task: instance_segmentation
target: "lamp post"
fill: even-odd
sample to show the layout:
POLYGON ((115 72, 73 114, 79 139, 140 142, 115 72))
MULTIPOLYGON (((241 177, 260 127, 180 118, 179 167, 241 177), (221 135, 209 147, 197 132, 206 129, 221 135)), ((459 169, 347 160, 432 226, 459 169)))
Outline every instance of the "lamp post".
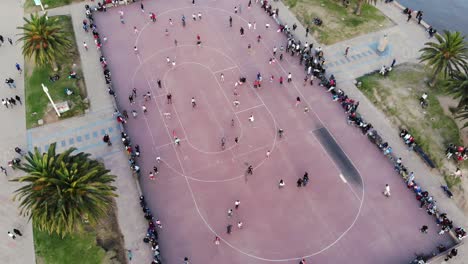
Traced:
POLYGON ((42 85, 41 83, 44 92, 47 96, 52 105, 56 112, 59 117, 61 116, 61 115, 56 106, 50 95, 47 87, 42 83, 42 85))

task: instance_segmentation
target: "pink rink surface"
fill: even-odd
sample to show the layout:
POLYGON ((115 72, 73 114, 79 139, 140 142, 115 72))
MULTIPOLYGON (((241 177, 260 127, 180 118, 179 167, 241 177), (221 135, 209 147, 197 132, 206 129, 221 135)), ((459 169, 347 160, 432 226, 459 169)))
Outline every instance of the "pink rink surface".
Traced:
POLYGON ((105 13, 94 14, 100 34, 109 38, 102 48, 109 64, 120 110, 137 110, 138 118, 130 118, 125 126, 133 142, 141 146, 141 156, 137 162, 142 167, 140 182, 151 211, 162 221, 163 229, 159 230, 161 254, 165 263, 181 263, 185 255, 194 263, 265 263, 269 262, 298 263, 302 257, 309 263, 407 263, 418 253, 430 253, 440 244, 451 245, 450 237, 438 235, 434 219, 419 208, 413 193, 407 189, 386 158, 356 129, 348 126, 341 108, 321 86, 303 86, 304 71, 297 58, 285 53, 283 61, 269 65, 273 46, 287 45, 284 35, 276 32, 277 27, 255 2, 249 10, 246 1, 242 1, 242 13, 234 15, 234 7, 240 1, 199 1, 193 6, 189 0, 144 1, 146 14, 141 12, 139 3, 123 7, 111 8, 105 13), (328 130, 359 172, 362 181, 347 179, 314 135, 314 131, 323 128, 328 130), (234 84, 242 76, 247 77, 247 83, 237 87, 239 106, 234 106, 234 84), (296 181, 307 171, 311 180, 306 187, 296 188, 296 181), (263 75, 263 86, 257 90, 251 87, 258 71, 263 75), (238 198, 242 203, 229 219, 227 212, 238 198), (128 98, 133 88, 138 89, 136 104, 130 105, 128 98), (392 198, 386 198, 381 194, 386 183, 391 186, 392 198), (160 169, 154 182, 147 176, 155 165, 160 169), (157 23, 149 22, 148 12, 157 12, 157 23), (192 13, 202 12, 202 20, 192 21, 192 13), (253 175, 245 176, 247 164, 253 164, 253 175), (125 24, 120 24, 118 10, 124 10, 125 24), (429 225, 429 234, 420 234, 419 227, 429 225), (280 127, 286 131, 281 140, 275 133, 280 127), (256 22, 256 30, 248 30, 247 21, 256 22), (286 83, 287 72, 293 73, 293 83, 286 83), (176 61, 176 67, 166 64, 166 57, 176 61), (149 91, 153 96, 146 102, 142 95, 149 91), (173 145, 175 135, 182 140, 180 146, 173 145), (283 189, 277 188, 280 178, 287 184, 283 189), (173 104, 167 104, 166 95, 171 92, 173 104), (182 13, 187 18, 187 27, 181 25, 182 13), (202 47, 196 45, 196 34, 201 36, 202 47), (213 243, 215 236, 221 237, 220 246, 213 243), (223 136, 227 140, 224 151, 220 143, 223 136), (227 235, 226 227, 233 224, 233 232, 227 235), (197 106, 192 108, 191 97, 196 98, 197 106), (228 17, 233 17, 233 27, 229 28, 228 17), (282 76, 286 82, 281 86, 277 80, 282 76), (142 104, 149 109, 145 115, 141 110, 142 104), (245 28, 245 36, 240 36, 240 26, 245 28), (237 228, 238 220, 244 223, 242 230, 237 228), (255 40, 258 35, 263 36, 260 44, 255 40), (299 95, 302 104, 294 106, 299 95), (162 80, 162 88, 158 88, 157 79, 162 80), (133 50, 135 44, 140 52, 136 55, 133 50), (247 121, 250 115, 254 116, 255 122, 247 121), (233 141, 236 136, 240 139, 238 145, 233 141), (269 30, 264 27, 266 23, 272 24, 269 30), (303 110, 306 105, 310 110, 307 114, 303 110), (156 164, 157 155, 163 160, 156 164), (271 74, 276 78, 269 82, 271 74), (176 38, 179 46, 173 45, 176 38), (246 50, 249 43, 252 51, 246 50), (272 155, 266 157, 268 149, 272 155))

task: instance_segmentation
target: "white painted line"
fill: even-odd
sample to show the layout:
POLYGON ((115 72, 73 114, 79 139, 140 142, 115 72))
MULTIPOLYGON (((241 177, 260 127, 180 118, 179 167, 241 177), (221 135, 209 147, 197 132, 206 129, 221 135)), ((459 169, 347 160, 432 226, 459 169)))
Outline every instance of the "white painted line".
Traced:
POLYGON ((219 70, 212 72, 214 74, 219 73, 225 71, 227 71, 237 68, 237 66, 233 66, 228 68, 227 68, 220 70, 219 70))
POLYGON ((347 183, 347 182, 344 176, 340 173, 340 175, 339 175, 343 182, 346 183, 347 183))
POLYGON ((264 104, 260 104, 255 106, 239 111, 235 112, 235 114, 237 114, 251 110, 253 110, 253 109, 265 106, 264 104))

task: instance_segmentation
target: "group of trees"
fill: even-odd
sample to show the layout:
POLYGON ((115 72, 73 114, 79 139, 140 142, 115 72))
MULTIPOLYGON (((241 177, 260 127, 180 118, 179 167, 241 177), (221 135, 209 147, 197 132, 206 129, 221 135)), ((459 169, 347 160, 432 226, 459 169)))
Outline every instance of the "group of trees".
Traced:
MULTIPOLYGON (((421 52, 420 61, 425 63, 430 67, 432 74, 430 82, 433 87, 439 79, 442 79, 441 88, 447 93, 452 95, 455 99, 460 100, 455 111, 455 116, 463 120, 468 118, 468 81, 467 77, 468 71, 468 48, 463 35, 459 32, 454 32, 444 31, 442 35, 435 34, 436 42, 427 42, 421 52)), ((468 126, 468 122, 464 124, 466 128, 468 126)))
MULTIPOLYGON (((107 214, 113 203, 116 187, 112 185, 115 179, 104 166, 103 164, 90 158, 88 154, 82 152, 75 154, 76 148, 71 148, 59 154, 56 153, 56 143, 49 146, 47 153, 40 153, 37 148, 25 155, 25 162, 14 167, 23 171, 27 175, 11 180, 25 184, 15 191, 14 199, 18 200, 21 214, 29 217, 35 228, 50 233, 56 233, 62 237, 75 231, 82 229, 84 224, 95 224, 102 216, 107 214)), ((30 18, 24 18, 25 25, 17 28, 21 30, 19 41, 23 43, 22 52, 26 58, 32 58, 37 65, 42 66, 47 65, 57 69, 56 63, 60 56, 64 56, 72 44, 70 34, 63 29, 57 18, 44 15, 31 14, 30 18)))

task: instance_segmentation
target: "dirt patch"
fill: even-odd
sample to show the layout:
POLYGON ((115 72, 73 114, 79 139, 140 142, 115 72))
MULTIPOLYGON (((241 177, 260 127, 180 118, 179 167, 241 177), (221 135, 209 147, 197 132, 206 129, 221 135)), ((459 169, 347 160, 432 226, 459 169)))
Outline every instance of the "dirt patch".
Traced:
POLYGON ((376 8, 373 6, 365 4, 361 15, 357 16, 353 12, 356 1, 353 0, 351 5, 347 8, 341 5, 339 1, 325 0, 296 0, 291 10, 302 24, 310 28, 313 36, 322 44, 328 45, 371 32, 377 31, 395 24, 376 8), (324 22, 321 26, 314 25, 313 21, 316 16, 324 22))
POLYGON ((106 257, 103 263, 116 264, 126 264, 127 260, 125 254, 124 239, 121 233, 116 214, 117 206, 114 200, 112 207, 109 211, 107 216, 101 219, 97 225, 94 230, 97 236, 96 239, 97 244, 104 249, 106 253, 106 257))
MULTIPOLYGON (((357 79, 363 83, 360 88, 373 103, 384 112, 394 125, 400 128, 407 128, 415 138, 417 142, 436 164, 440 173, 455 194, 455 200, 459 207, 468 213, 468 206, 464 190, 468 190, 468 182, 451 176, 455 170, 457 165, 451 160, 445 159, 445 148, 450 143, 461 144, 468 141, 468 131, 460 129, 462 122, 455 120, 449 108, 458 103, 450 97, 442 93, 435 88, 430 88, 426 85, 428 78, 424 68, 417 64, 403 64, 398 66, 386 77, 376 74, 371 74, 357 79), (421 107, 419 99, 423 93, 427 93, 429 106, 425 108, 421 107)), ((457 164, 462 166, 463 175, 468 175, 468 171, 465 164, 457 164)))

